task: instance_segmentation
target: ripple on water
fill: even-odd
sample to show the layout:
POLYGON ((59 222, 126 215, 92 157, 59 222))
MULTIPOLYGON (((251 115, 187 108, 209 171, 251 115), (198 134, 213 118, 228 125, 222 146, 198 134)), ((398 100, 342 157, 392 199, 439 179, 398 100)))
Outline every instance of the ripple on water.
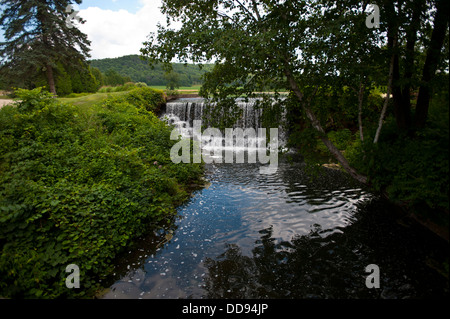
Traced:
MULTIPOLYGON (((354 270, 357 264, 366 265, 371 262, 362 252, 368 253, 374 250, 356 241, 354 245, 346 236, 342 243, 336 237, 344 234, 349 226, 359 222, 355 214, 375 197, 337 171, 328 170, 314 178, 307 174, 301 164, 280 164, 277 173, 269 176, 259 175, 259 166, 250 164, 240 165, 215 164, 208 166, 210 187, 197 192, 190 202, 180 207, 179 213, 182 217, 171 231, 171 240, 155 250, 154 243, 144 247, 148 256, 135 263, 139 266, 128 270, 112 286, 105 298, 201 298, 205 296, 238 298, 283 297, 316 295, 321 296, 333 296, 335 286, 323 293, 319 293, 325 288, 319 282, 331 274, 336 274, 336 278, 327 281, 338 281, 346 277, 345 271, 350 271, 350 275, 360 279, 363 275, 354 270), (279 296, 271 286, 277 283, 262 283, 258 276, 260 264, 271 268, 280 285, 286 280, 284 286, 293 285, 288 289, 279 286, 279 296), (260 260, 269 251, 274 254, 268 261, 260 260), (346 259, 356 258, 351 265, 346 259), (346 245, 353 245, 347 252, 346 245), (273 250, 264 251, 272 245, 273 250), (301 272, 303 277, 296 278, 301 272)), ((352 296, 353 290, 358 297, 371 296, 346 281, 351 288, 338 290, 345 296, 352 296)))

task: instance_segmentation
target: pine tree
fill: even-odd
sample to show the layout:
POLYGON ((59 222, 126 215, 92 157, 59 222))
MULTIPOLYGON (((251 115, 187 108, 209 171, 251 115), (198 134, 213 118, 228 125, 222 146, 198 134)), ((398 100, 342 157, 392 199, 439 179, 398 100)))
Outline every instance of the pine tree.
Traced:
MULTIPOLYGON (((89 56, 89 48, 90 42, 84 34, 69 21, 73 11, 68 9, 72 3, 80 4, 82 0, 0 0, 0 4, 4 9, 0 16, 0 25, 5 31, 5 42, 0 43, 0 57, 3 65, 0 71, 7 78, 14 78, 18 82, 26 83, 29 78, 37 73, 44 73, 51 93, 56 94, 55 75, 58 63, 68 66, 76 67, 80 65, 79 60, 85 61, 89 56)), ((79 19, 80 24, 86 22, 79 19)))

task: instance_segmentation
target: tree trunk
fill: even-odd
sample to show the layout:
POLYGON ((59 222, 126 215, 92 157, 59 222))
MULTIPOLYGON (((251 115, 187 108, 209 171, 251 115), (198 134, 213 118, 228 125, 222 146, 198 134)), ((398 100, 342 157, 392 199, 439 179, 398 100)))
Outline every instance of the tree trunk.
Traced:
MULTIPOLYGON (((391 58, 389 76, 387 92, 387 96, 386 96, 384 104, 379 120, 379 122, 375 137, 373 143, 376 144, 378 143, 381 131, 389 102, 393 83, 395 64, 396 57, 394 52, 391 58)), ((397 38, 395 37, 393 41, 393 44, 395 48, 397 42, 397 38)))
POLYGON ((293 76, 290 71, 286 68, 285 72, 291 88, 299 100, 304 110, 314 129, 315 129, 321 134, 320 138, 330 152, 335 158, 350 175, 355 179, 363 184, 367 184, 368 180, 367 177, 360 174, 354 169, 350 165, 348 161, 342 154, 336 146, 328 139, 324 130, 319 121, 314 113, 310 108, 310 103, 305 103, 303 100, 304 96, 297 84, 293 76))
MULTIPOLYGON (((400 59, 398 50, 399 22, 403 4, 403 0, 397 3, 393 1, 386 1, 384 4, 384 8, 386 13, 388 24, 388 49, 392 51, 391 66, 393 62, 391 92, 393 97, 394 107, 394 113, 398 129, 402 131, 407 131, 411 125, 411 107, 409 99, 409 87, 407 90, 407 97, 403 94, 406 92, 402 88, 404 83, 399 79, 403 79, 400 73, 400 59)), ((410 28, 410 32, 416 32, 416 26, 410 28)), ((414 13, 418 12, 416 9, 414 13)))
POLYGON ((423 70, 422 83, 419 90, 419 94, 417 102, 415 118, 415 124, 416 128, 424 128, 428 115, 429 104, 432 92, 430 87, 430 83, 436 73, 444 40, 449 19, 448 13, 449 7, 449 0, 437 0, 437 10, 434 21, 434 28, 432 34, 431 40, 423 70))
POLYGON ((50 93, 51 93, 56 96, 57 95, 55 83, 54 74, 52 66, 49 64, 47 64, 46 69, 47 83, 48 81, 49 89, 50 93))
POLYGON ((405 126, 400 128, 410 129, 412 124, 411 111, 411 82, 414 72, 415 46, 417 41, 418 29, 420 26, 421 15, 426 7, 426 0, 413 0, 413 12, 411 21, 406 31, 406 49, 404 61, 404 75, 403 73, 404 84, 401 90, 401 100, 400 102, 405 115, 403 119, 405 126))
POLYGON ((392 92, 394 103, 394 111, 397 127, 402 131, 406 131, 409 129, 411 122, 411 110, 409 98, 409 88, 407 89, 408 93, 404 95, 404 91, 398 83, 400 79, 399 57, 397 53, 394 54, 393 75, 392 92))
POLYGON ((360 85, 358 95, 358 123, 360 135, 360 139, 363 143, 364 139, 363 127, 362 118, 362 109, 364 98, 364 94, 366 83, 364 82, 366 81, 360 83, 360 85))

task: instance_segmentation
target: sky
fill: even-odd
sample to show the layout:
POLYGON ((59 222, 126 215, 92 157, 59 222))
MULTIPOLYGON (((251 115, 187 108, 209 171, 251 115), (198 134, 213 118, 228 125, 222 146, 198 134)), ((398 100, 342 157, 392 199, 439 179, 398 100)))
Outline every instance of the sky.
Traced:
POLYGON ((91 42, 91 59, 112 58, 133 54, 139 54, 139 50, 143 47, 143 42, 146 41, 150 32, 156 32, 158 22, 165 23, 165 16, 160 12, 161 0, 84 0, 79 7, 79 16, 86 20, 86 24, 75 24, 83 33, 87 34, 88 38, 91 42))
MULTIPOLYGON (((91 42, 91 59, 113 58, 133 54, 138 54, 150 32, 156 32, 158 22, 165 25, 166 17, 160 12, 161 0, 83 0, 82 5, 75 5, 74 8, 79 11, 78 16, 82 17, 87 22, 83 24, 74 23, 83 33, 87 34, 88 38, 91 42)), ((0 43, 3 39, 3 30, 0 30, 0 43)))

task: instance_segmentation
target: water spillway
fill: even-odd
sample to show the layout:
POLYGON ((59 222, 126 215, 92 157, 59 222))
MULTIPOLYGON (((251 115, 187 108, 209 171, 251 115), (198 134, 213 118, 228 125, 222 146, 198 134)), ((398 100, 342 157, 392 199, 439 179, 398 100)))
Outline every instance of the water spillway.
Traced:
MULTIPOLYGON (((284 148, 286 141, 286 136, 283 123, 273 125, 269 128, 263 128, 263 109, 258 106, 258 99, 251 99, 247 100, 241 99, 236 99, 236 105, 240 111, 240 114, 230 128, 221 130, 218 134, 217 129, 211 128, 209 125, 207 108, 212 106, 205 99, 181 99, 168 103, 162 118, 177 129, 182 137, 191 138, 201 143, 202 150, 215 150, 216 152, 227 151, 239 152, 246 151, 271 150, 284 148), (200 123, 204 127, 208 126, 209 129, 205 135, 203 131, 193 129, 196 123, 200 123)), ((285 122, 286 115, 283 111, 283 118, 285 122)))
MULTIPOLYGON (((168 103, 167 104, 165 115, 170 118, 178 120, 187 123, 191 128, 193 125, 193 120, 205 120, 206 109, 208 106, 208 102, 204 99, 200 99, 196 98, 192 99, 187 98, 173 101, 168 103)), ((236 104, 242 111, 242 116, 238 119, 234 125, 234 127, 245 128, 252 128, 256 129, 262 127, 262 109, 256 107, 256 99, 251 99, 248 101, 241 99, 237 99, 236 104)))

